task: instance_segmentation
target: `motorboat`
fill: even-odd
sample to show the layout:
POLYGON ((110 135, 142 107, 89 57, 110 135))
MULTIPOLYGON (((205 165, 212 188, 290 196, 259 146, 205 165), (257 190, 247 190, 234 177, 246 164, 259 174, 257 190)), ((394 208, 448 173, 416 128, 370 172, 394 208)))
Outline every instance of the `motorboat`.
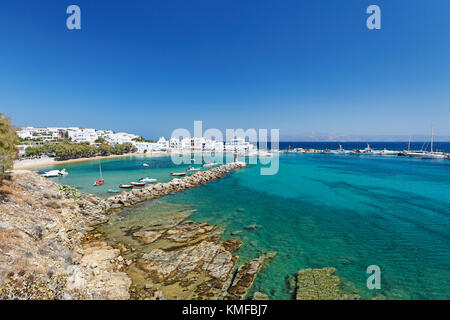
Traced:
POLYGON ((180 173, 172 172, 171 171, 171 175, 174 176, 184 176, 187 174, 184 172, 180 173))
POLYGON ((146 177, 144 178, 140 178, 139 181, 140 182, 150 183, 158 181, 157 180, 157 179, 146 177))
POLYGON ((142 187, 140 186, 144 186, 147 184, 144 182, 131 182, 130 184, 133 186, 137 186, 142 187))
POLYGON ((107 192, 110 193, 120 193, 120 190, 112 189, 108 189, 107 192))
POLYGON ((142 165, 145 167, 149 167, 149 164, 145 163, 142 165))
POLYGON ((380 154, 383 155, 398 155, 398 151, 391 150, 387 150, 385 147, 384 150, 382 150, 380 154))
POLYGON ((133 185, 129 184, 120 184, 119 187, 120 188, 130 189, 134 187, 133 185))
POLYGON ((60 170, 51 170, 46 172, 41 175, 44 177, 58 177, 66 175, 68 175, 68 172, 64 169, 60 170))
POLYGON ((186 170, 192 172, 196 171, 200 171, 200 168, 198 168, 190 167, 186 170))

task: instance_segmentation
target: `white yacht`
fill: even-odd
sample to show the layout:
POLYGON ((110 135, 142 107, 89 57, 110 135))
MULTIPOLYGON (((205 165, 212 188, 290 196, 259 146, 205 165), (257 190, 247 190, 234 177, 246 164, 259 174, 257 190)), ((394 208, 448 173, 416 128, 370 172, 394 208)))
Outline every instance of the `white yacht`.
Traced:
POLYGON ((139 182, 143 182, 148 183, 156 182, 157 180, 157 179, 147 177, 139 179, 139 182))
POLYGON ((68 173, 65 168, 61 170, 51 170, 46 172, 41 175, 44 177, 57 177, 67 175, 68 173))

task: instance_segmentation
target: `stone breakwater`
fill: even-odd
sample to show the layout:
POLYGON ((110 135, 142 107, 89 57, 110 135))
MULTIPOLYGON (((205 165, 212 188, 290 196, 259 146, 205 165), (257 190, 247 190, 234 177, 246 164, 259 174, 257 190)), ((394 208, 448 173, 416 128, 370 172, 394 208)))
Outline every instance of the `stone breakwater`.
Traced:
POLYGON ((158 183, 153 185, 149 185, 143 188, 138 189, 134 189, 128 192, 123 192, 118 195, 110 197, 103 204, 106 211, 113 209, 118 209, 127 206, 131 206, 144 201, 162 197, 170 193, 183 191, 194 187, 201 184, 204 184, 223 177, 234 170, 246 167, 248 164, 241 162, 234 162, 204 171, 198 172, 192 175, 181 178, 175 178, 166 183, 158 183))

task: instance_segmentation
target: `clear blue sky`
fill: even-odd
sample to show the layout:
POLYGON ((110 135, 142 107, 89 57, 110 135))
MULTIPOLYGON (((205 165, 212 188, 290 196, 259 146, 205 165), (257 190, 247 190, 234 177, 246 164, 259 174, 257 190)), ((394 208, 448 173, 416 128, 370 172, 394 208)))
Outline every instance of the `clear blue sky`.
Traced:
POLYGON ((0 4, 0 111, 12 118, 14 124, 38 126, 78 126, 124 130, 150 138, 169 134, 177 127, 193 128, 193 120, 203 120, 206 128, 280 128, 281 138, 288 139, 304 133, 359 135, 403 135, 428 133, 433 122, 437 135, 450 135, 450 0, 425 1, 335 0, 146 0, 109 1, 99 0, 47 1, 3 0, 0 4), (66 27, 66 7, 71 4, 80 5, 82 12, 82 31, 69 31, 66 27), (371 4, 380 5, 382 15, 382 30, 372 32, 366 28, 366 7, 371 4))

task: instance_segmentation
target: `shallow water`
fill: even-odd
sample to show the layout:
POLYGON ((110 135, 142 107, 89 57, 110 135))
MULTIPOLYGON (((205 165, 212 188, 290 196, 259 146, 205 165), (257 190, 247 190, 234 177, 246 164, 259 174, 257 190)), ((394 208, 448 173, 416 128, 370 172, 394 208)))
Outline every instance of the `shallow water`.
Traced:
MULTIPOLYGON (((293 294, 288 285, 288 278, 301 268, 335 267, 348 292, 355 291, 364 298, 382 295, 390 299, 450 299, 450 160, 423 160, 398 157, 289 154, 280 155, 280 170, 276 176, 260 176, 259 166, 237 171, 224 178, 175 195, 171 195, 135 210, 131 209, 120 219, 130 219, 151 220, 155 207, 175 205, 176 210, 196 209, 190 220, 214 223, 225 228, 224 239, 237 238, 245 243, 236 253, 241 263, 268 251, 275 251, 279 254, 257 277, 252 291, 267 293, 273 299, 291 299, 293 294), (366 285, 366 267, 374 264, 381 267, 381 290, 367 290, 366 285), (242 235, 231 237, 230 232, 242 229, 242 235), (244 228, 255 223, 260 227, 252 231, 244 228)), ((163 181, 170 180, 169 172, 173 165, 167 156, 149 159, 126 158, 101 161, 107 183, 116 184, 143 176, 155 177, 163 181), (138 167, 141 161, 151 164, 151 168, 138 167)), ((96 188, 90 186, 93 174, 98 170, 98 162, 88 162, 63 166, 71 173, 57 181, 79 187, 84 191, 104 195, 108 185, 96 188)))

